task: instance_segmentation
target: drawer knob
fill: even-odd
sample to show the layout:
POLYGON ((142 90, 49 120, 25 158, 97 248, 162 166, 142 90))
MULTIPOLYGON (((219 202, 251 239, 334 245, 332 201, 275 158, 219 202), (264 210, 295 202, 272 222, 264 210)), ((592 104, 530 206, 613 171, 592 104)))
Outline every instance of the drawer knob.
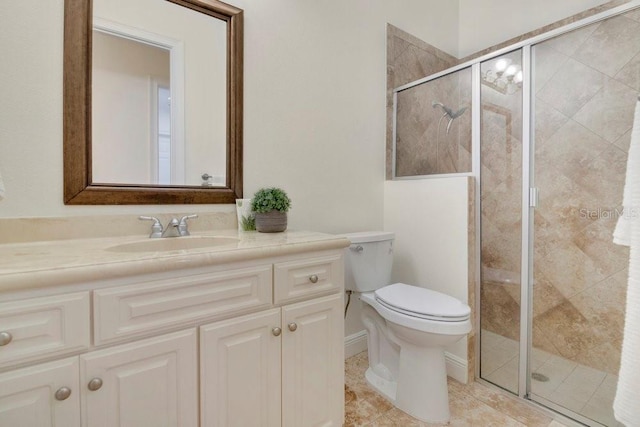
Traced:
POLYGON ((70 397, 71 393, 71 389, 67 387, 61 387, 56 391, 54 395, 55 399, 59 401, 63 401, 70 397))
POLYGON ((277 337, 278 336, 280 336, 282 331, 281 328, 277 327, 276 327, 272 329, 272 334, 277 337))
POLYGON ((310 282, 315 284, 316 283, 318 282, 318 276, 316 275, 311 275, 309 278, 310 282))
POLYGON ((298 327, 296 323, 294 322, 288 324, 288 329, 292 332, 296 331, 298 327))
POLYGON ((0 331, 0 346, 4 346, 10 343, 11 342, 13 337, 12 337, 11 333, 10 333, 6 331, 2 331, 1 333, 0 331))
POLYGON ((88 382, 88 389, 92 391, 96 391, 100 389, 102 387, 103 383, 103 381, 99 378, 94 378, 88 382))

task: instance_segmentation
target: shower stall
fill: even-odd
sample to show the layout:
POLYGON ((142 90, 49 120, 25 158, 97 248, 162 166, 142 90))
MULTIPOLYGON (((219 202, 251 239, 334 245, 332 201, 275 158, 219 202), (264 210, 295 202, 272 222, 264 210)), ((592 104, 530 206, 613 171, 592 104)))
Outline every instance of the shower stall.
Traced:
POLYGON ((634 108, 640 92, 640 1, 634 1, 394 89, 393 179, 456 176, 476 177, 478 318, 477 378, 587 425, 616 426, 612 406, 618 374, 623 330, 629 255, 628 248, 612 244, 612 233, 620 213, 634 108))

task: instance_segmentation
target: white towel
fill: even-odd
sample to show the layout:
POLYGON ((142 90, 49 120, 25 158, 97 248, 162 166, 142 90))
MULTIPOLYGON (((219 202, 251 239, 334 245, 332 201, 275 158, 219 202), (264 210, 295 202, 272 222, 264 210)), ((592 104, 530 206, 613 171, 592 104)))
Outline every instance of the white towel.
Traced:
POLYGON ((640 426, 640 405, 637 400, 640 395, 640 246, 640 98, 636 108, 627 165, 627 169, 623 200, 623 215, 618 221, 614 234, 614 243, 630 246, 629 279, 627 293, 626 311, 620 370, 614 406, 615 418, 629 427, 640 426))

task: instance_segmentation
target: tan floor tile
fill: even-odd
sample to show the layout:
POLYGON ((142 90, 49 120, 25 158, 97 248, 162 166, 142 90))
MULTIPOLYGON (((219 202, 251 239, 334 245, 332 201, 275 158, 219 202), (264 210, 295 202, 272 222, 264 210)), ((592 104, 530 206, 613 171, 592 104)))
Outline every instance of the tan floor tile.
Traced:
POLYGON ((523 426, 525 425, 496 410, 479 400, 465 393, 460 394, 456 394, 455 398, 450 401, 451 416, 450 425, 453 426, 515 426, 523 426))
MULTIPOLYGON (((448 382, 450 398, 451 421, 448 425, 464 427, 476 426, 481 427, 493 426, 500 427, 520 427, 524 426, 543 427, 547 426, 551 419, 527 405, 497 391, 484 386, 478 383, 462 384, 450 378, 448 382)), ((355 375, 346 376, 345 399, 345 407, 346 411, 345 426, 390 427, 438 427, 444 425, 424 422, 414 418, 394 407, 371 388, 364 382, 356 380, 355 375)), ((364 375, 363 363, 367 361, 365 352, 347 359, 346 366, 346 371, 353 373, 358 370, 364 375)))
MULTIPOLYGON (((533 381, 534 393, 609 426, 620 427, 613 417, 611 407, 617 381, 616 375, 607 374, 536 349, 535 352, 540 364, 539 372, 549 376, 549 381, 545 382, 533 381)), ((448 426, 471 427, 475 426, 482 427, 492 426, 501 427, 567 427, 560 422, 552 420, 547 414, 507 393, 480 383, 463 384, 448 378, 451 418, 448 426)), ((396 408, 367 384, 364 375, 368 362, 365 351, 348 359, 345 364, 347 372, 345 390, 345 427, 438 427, 443 425, 423 422, 412 417, 396 408)), ((490 333, 486 335, 490 343, 504 345, 505 341, 490 333)))
POLYGON ((532 407, 524 405, 505 393, 495 390, 493 390, 478 383, 473 383, 465 387, 466 392, 498 411, 505 414, 529 427, 545 427, 550 423, 550 418, 546 415, 532 407))

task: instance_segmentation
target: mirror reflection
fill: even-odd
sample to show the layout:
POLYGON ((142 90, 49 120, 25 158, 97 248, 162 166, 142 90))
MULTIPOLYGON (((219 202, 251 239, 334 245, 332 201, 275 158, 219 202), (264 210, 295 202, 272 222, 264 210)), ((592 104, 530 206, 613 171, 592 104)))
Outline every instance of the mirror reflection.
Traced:
POLYGON ((148 0, 126 1, 94 0, 93 11, 92 80, 92 184, 226 187, 227 179, 227 25, 224 21, 166 1, 148 0))

